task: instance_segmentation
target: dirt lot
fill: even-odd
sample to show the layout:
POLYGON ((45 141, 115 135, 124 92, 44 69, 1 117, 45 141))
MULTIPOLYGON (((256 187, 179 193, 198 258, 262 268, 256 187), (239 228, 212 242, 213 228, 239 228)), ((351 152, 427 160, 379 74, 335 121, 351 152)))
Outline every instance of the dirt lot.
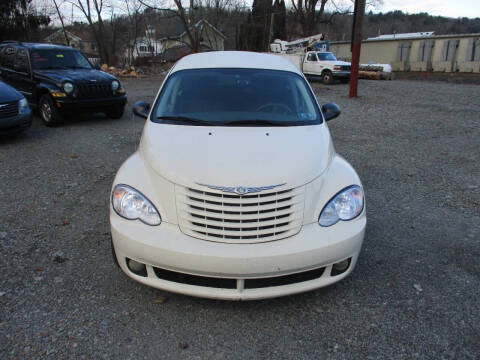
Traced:
MULTIPOLYGON (((333 286, 309 293, 272 300, 242 303, 206 300, 167 293, 135 283, 117 269, 111 259, 108 221, 109 193, 115 172, 123 161, 135 150, 144 122, 128 113, 120 120, 109 120, 101 116, 79 118, 55 129, 45 128, 37 117, 29 131, 22 137, 0 141, 0 358, 177 359, 310 359, 319 358, 352 359, 385 358, 478 359, 480 355, 480 162, 480 86, 426 81, 397 80, 388 82, 360 81, 359 99, 348 99, 347 85, 313 85, 320 102, 335 101, 343 108, 343 114, 329 124, 337 151, 350 161, 362 179, 367 196, 368 225, 363 250, 357 267, 349 278, 333 286)), ((126 80, 130 106, 137 99, 152 100, 160 84, 160 79, 126 80)))

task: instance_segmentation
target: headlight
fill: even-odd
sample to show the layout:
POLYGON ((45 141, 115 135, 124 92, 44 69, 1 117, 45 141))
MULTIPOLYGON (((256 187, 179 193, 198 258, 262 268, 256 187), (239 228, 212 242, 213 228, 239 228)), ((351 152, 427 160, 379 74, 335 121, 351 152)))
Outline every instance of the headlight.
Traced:
POLYGON ((326 227, 331 226, 341 220, 345 221, 354 219, 362 212, 364 205, 364 195, 363 190, 359 185, 354 185, 344 189, 332 198, 322 210, 318 220, 319 225, 326 227))
POLYGON ((341 66, 335 65, 337 66, 334 66, 333 70, 336 71, 340 71, 341 70, 341 66))
POLYGON ((120 85, 118 81, 114 80, 113 82, 112 80, 111 87, 113 92, 116 92, 120 85))
POLYGON ((70 93, 72 92, 74 88, 73 84, 69 82, 66 82, 63 84, 63 88, 66 93, 70 93))
POLYGON ((26 98, 22 98, 18 103, 18 112, 21 114, 27 113, 29 109, 29 106, 27 101, 26 98))
POLYGON ((161 222, 161 218, 158 212, 152 203, 142 194, 138 191, 126 185, 116 185, 112 194, 112 205, 116 213, 120 216, 130 220, 139 220, 149 225, 159 225, 161 222))

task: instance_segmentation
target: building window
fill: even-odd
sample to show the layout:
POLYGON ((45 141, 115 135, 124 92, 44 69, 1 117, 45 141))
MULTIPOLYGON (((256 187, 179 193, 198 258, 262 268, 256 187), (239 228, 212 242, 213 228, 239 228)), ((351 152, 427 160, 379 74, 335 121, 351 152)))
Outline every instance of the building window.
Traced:
POLYGON ((144 45, 140 45, 139 48, 141 52, 147 52, 147 47, 144 45))

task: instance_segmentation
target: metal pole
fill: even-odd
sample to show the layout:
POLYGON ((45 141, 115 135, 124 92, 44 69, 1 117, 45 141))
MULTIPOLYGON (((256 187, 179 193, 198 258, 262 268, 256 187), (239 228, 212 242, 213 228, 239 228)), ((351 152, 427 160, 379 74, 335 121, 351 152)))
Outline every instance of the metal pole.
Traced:
POLYGON ((358 80, 358 76, 360 53, 361 47, 363 18, 365 10, 365 6, 366 0, 355 0, 354 15, 352 30, 352 37, 351 48, 352 56, 351 67, 350 86, 349 97, 357 97, 358 80))

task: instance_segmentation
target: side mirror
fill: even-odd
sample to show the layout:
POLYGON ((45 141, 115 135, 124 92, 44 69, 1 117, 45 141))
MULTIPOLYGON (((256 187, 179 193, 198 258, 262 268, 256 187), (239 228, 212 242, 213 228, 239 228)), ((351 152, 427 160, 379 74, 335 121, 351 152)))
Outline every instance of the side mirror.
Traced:
POLYGON ((27 72, 27 69, 24 64, 17 64, 17 63, 13 65, 13 69, 18 72, 27 72))
POLYGON ((133 107, 133 113, 138 116, 147 119, 150 111, 150 104, 146 102, 142 101, 139 101, 135 103, 133 107))
POLYGON ((339 116, 341 112, 340 108, 337 104, 333 103, 326 103, 328 104, 324 104, 321 108, 323 114, 326 121, 329 121, 339 116))

